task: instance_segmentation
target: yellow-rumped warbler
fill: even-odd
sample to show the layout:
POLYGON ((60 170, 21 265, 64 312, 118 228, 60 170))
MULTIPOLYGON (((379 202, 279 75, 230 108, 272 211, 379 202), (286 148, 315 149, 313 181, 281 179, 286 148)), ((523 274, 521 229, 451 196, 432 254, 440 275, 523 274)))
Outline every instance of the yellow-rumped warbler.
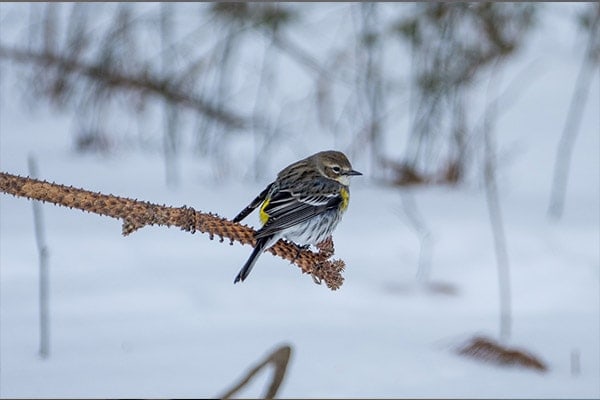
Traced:
POLYGON ((234 283, 245 280, 262 252, 277 242, 282 237, 301 246, 315 245, 326 239, 336 227, 348 206, 350 176, 363 174, 353 170, 348 158, 342 153, 337 151, 323 151, 296 162, 280 171, 275 181, 270 184, 243 210, 232 221, 239 222, 260 205, 260 220, 263 225, 255 234, 256 245, 249 258, 236 277, 234 283))

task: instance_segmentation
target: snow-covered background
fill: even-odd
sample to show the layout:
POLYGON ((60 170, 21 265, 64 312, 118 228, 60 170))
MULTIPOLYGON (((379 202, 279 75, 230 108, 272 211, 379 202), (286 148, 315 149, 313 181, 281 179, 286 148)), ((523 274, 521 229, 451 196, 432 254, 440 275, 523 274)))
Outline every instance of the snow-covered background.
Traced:
MULTIPOLYGON (((0 397, 208 397, 220 395, 250 367, 279 344, 288 343, 293 347, 291 363, 279 397, 491 397, 600 398, 600 93, 596 73, 574 152, 564 217, 556 223, 546 217, 555 153, 584 49, 574 45, 573 29, 555 12, 540 25, 522 57, 523 64, 535 60, 544 67, 496 126, 500 150, 510 154, 500 166, 500 192, 509 254, 514 328, 508 345, 529 350, 547 363, 550 370, 544 374, 518 368, 503 368, 456 356, 452 348, 478 333, 497 338, 499 318, 498 287, 493 242, 483 189, 475 184, 449 188, 398 189, 380 186, 366 179, 354 178, 350 208, 335 234, 336 256, 346 261, 345 282, 340 290, 332 292, 280 259, 265 253, 246 282, 233 286, 233 278, 250 253, 250 247, 210 241, 207 236, 156 227, 145 228, 127 237, 121 237, 119 221, 48 205, 43 208, 50 259, 51 355, 43 361, 38 355, 38 263, 30 201, 0 194, 0 397), (431 292, 416 283, 419 241, 402 210, 402 196, 412 196, 433 237, 431 281, 454 289, 449 292, 431 292), (571 354, 579 353, 580 373, 572 374, 571 354)), ((37 156, 41 178, 77 187, 176 206, 185 205, 231 218, 269 182, 214 181, 190 155, 181 159, 182 180, 177 190, 165 187, 161 157, 134 153, 109 156, 82 156, 73 151, 69 130, 72 117, 47 109, 26 110, 15 94, 16 86, 3 81, 0 108, 0 171, 27 176, 27 155, 37 156)), ((268 374, 264 371, 239 395, 253 397, 261 395, 268 374)), ((331 147, 331 139, 316 135, 306 139, 312 152, 331 147)), ((364 169, 360 158, 353 162, 356 170, 364 169)), ((270 171, 274 176, 285 162, 270 171)), ((247 223, 257 224, 254 214, 247 223)))

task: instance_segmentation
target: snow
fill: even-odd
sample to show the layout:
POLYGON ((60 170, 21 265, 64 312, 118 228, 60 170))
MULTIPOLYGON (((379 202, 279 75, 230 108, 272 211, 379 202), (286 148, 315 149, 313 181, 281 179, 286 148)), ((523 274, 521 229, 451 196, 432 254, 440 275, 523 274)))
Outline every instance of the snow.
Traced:
MULTIPOLYGON (((574 152, 564 217, 556 222, 546 217, 555 153, 582 53, 573 49, 573 33, 559 41, 555 28, 544 26, 522 61, 538 58, 547 66, 501 118, 496 129, 501 150, 511 155, 500 167, 501 203, 509 253, 513 319, 509 346, 526 349, 549 365, 547 374, 483 363, 455 355, 454 348, 476 334, 499 337, 498 285, 492 234, 483 189, 474 184, 452 189, 443 187, 398 190, 358 177, 353 180, 350 208, 335 233, 336 256, 347 263, 343 288, 332 292, 281 259, 263 254, 246 283, 233 285, 235 275, 250 253, 250 247, 208 240, 208 236, 157 227, 146 228, 122 238, 119 221, 46 204, 42 205, 50 256, 50 296, 51 354, 47 360, 38 357, 38 264, 30 201, 0 194, 0 397, 214 397, 224 392, 252 366, 280 344, 292 345, 292 357, 279 397, 395 397, 600 398, 600 170, 599 81, 596 73, 574 152), (402 196, 412 196, 432 237, 431 282, 448 287, 450 292, 429 291, 416 280, 420 243, 402 210, 402 196), (580 354, 580 374, 572 374, 572 352, 580 354)), ((51 110, 30 111, 7 95, 13 88, 3 81, 0 115, 0 171, 27 176, 27 154, 36 154, 41 178, 59 183, 174 206, 186 205, 232 218, 269 182, 206 179, 200 163, 185 154, 181 160, 182 178, 178 189, 166 187, 161 156, 135 153, 105 157, 75 154, 69 132, 71 117, 51 110)), ((263 371, 238 395, 248 397, 262 396, 268 374, 263 371)), ((272 165, 269 176, 274 176, 283 165, 272 165)), ((352 162, 357 170, 364 167, 360 158, 352 162)), ((256 225, 258 218, 252 214, 247 223, 256 225)))

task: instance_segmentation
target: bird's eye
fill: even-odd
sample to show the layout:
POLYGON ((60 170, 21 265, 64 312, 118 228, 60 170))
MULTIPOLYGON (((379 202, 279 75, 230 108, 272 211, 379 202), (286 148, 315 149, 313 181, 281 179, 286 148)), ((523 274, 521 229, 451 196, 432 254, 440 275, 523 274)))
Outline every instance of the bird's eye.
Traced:
POLYGON ((341 171, 341 170, 339 166, 336 166, 332 167, 333 172, 337 173, 338 175, 341 171))

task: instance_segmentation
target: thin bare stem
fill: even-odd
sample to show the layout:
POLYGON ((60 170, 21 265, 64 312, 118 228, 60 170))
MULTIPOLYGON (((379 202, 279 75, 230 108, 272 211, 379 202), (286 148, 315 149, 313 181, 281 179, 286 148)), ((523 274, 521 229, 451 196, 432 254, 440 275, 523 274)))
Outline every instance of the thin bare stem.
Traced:
POLYGON ((402 207, 405 215, 411 227, 415 232, 420 243, 420 248, 417 275, 416 273, 417 278, 420 283, 428 283, 430 276, 432 261, 433 243, 432 234, 419 210, 413 194, 407 192, 402 195, 402 207))
MULTIPOLYGON (((40 340, 39 355, 44 359, 49 356, 50 341, 49 320, 49 284, 48 263, 49 253, 45 238, 45 233, 42 209, 41 205, 39 201, 32 201, 34 227, 36 242, 39 258, 39 312, 40 334, 40 340)), ((37 164, 34 157, 31 154, 28 159, 29 174, 35 178, 38 174, 37 164)))
MULTIPOLYGON (((483 130, 484 148, 484 179, 486 196, 489 215, 494 241, 497 269, 498 273, 500 314, 500 339, 504 341, 509 339, 511 332, 511 299, 510 272, 507 247, 496 178, 496 157, 494 139, 492 130, 497 113, 497 101, 492 101, 487 104, 484 116, 483 130)), ((491 77, 498 77, 497 68, 493 68, 491 77)))
POLYGON ((240 382, 235 385, 219 398, 225 399, 229 399, 249 383, 252 378, 261 370, 268 365, 271 364, 275 367, 271 382, 266 393, 262 398, 269 399, 273 399, 276 395, 279 388, 285 376, 292 350, 289 345, 283 345, 278 348, 267 356, 264 360, 250 370, 240 382))
POLYGON ((567 183, 573 150, 579 129, 587 98, 591 89, 591 82, 594 75, 597 71, 598 63, 594 61, 593 52, 597 51, 596 44, 600 32, 600 6, 597 6, 596 15, 592 27, 590 28, 588 45, 576 80, 574 92, 572 97, 563 131, 557 149, 556 158, 554 166, 554 176, 551 191, 550 202, 547 213, 552 218, 559 219, 563 213, 566 194, 567 183))

